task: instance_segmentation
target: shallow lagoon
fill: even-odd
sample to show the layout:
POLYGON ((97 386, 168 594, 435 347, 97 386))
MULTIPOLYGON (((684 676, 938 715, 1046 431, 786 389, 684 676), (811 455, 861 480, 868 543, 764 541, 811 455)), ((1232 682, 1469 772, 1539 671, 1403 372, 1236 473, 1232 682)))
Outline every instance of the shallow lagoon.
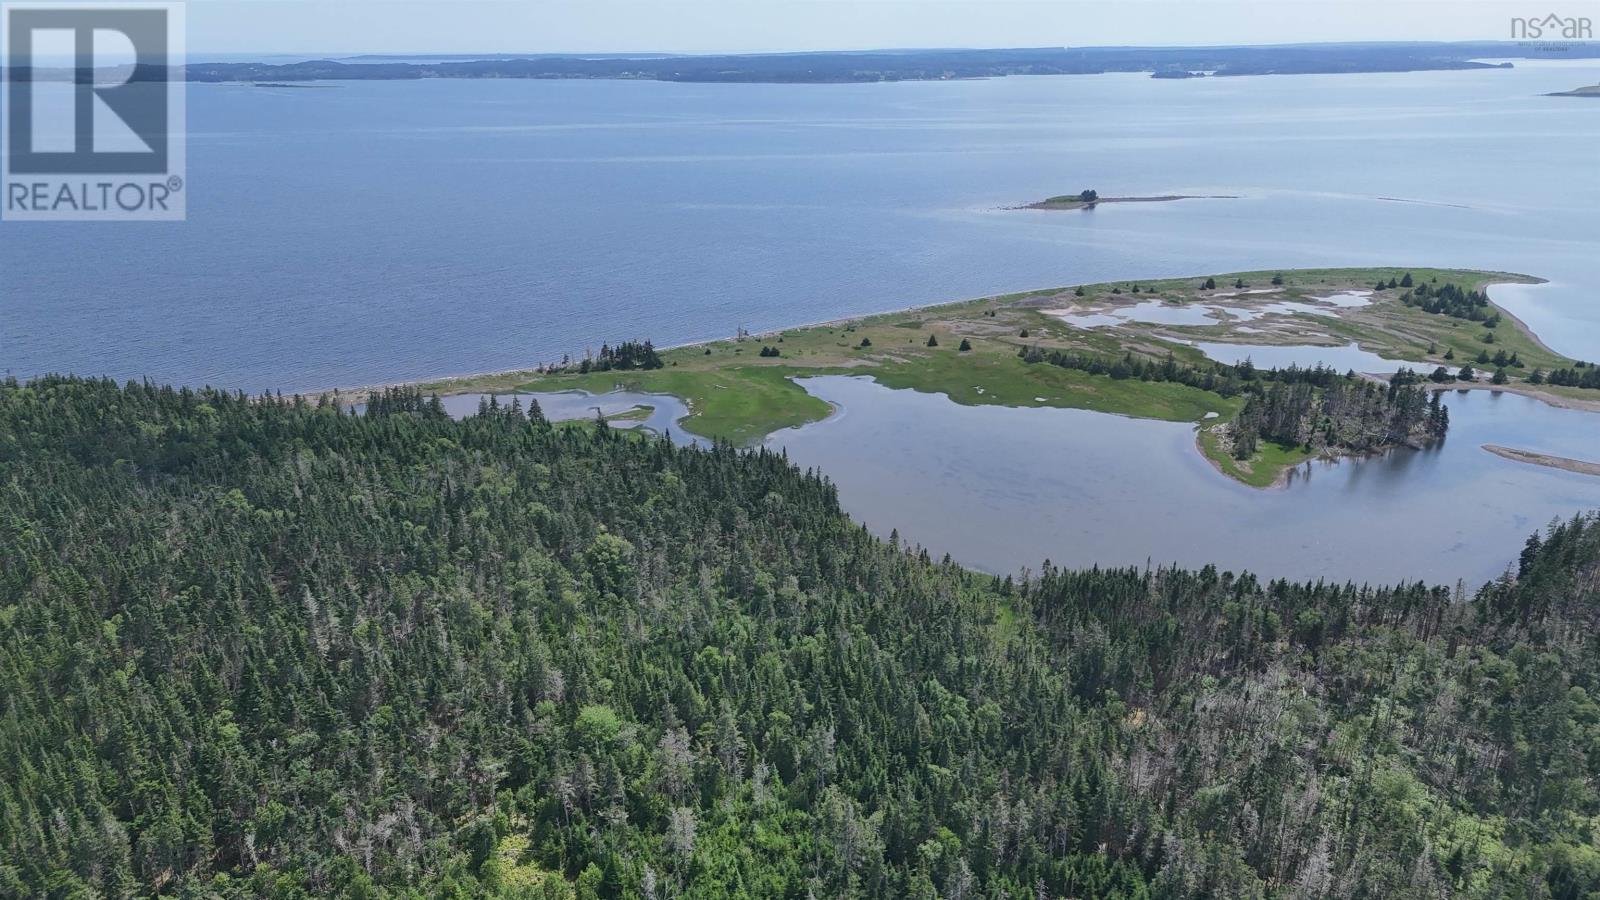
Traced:
POLYGON ((1355 342, 1340 348, 1310 345, 1267 345, 1194 342, 1190 345, 1200 350, 1209 358, 1230 365, 1237 365, 1248 359, 1258 368, 1283 368, 1293 365, 1305 368, 1321 365, 1343 372, 1350 370, 1372 374, 1391 374, 1406 367, 1423 374, 1431 372, 1435 366, 1427 363, 1391 360, 1363 350, 1355 342))
MULTIPOLYGON (((669 434, 680 444, 698 443, 698 439, 676 424, 690 412, 683 401, 670 395, 625 391, 596 394, 583 391, 493 394, 500 404, 507 405, 518 399, 526 409, 530 401, 536 401, 546 418, 557 421, 593 418, 600 414, 611 417, 639 407, 650 407, 650 414, 645 418, 611 422, 612 427, 627 429, 640 428, 662 434, 669 434)), ((452 417, 461 418, 476 414, 489 394, 469 393, 441 397, 441 404, 452 417)))
POLYGON ((1190 325, 1205 326, 1223 324, 1217 313, 1219 307, 1199 304, 1177 305, 1161 300, 1150 300, 1106 313, 1094 313, 1078 314, 1067 311, 1050 311, 1049 313, 1072 325, 1083 328, 1105 327, 1129 322, 1166 325, 1190 325))
POLYGON ((1453 424, 1447 441, 1426 451, 1399 450, 1378 458, 1313 464, 1297 470, 1288 486, 1263 492, 1220 475, 1196 450, 1193 426, 1073 410, 959 406, 942 395, 891 390, 863 377, 828 376, 802 380, 805 389, 839 408, 830 420, 773 434, 768 445, 784 447, 798 465, 819 468, 838 484, 845 509, 882 535, 897 527, 903 538, 987 572, 1012 573, 1048 559, 1059 565, 1215 564, 1277 578, 1385 581, 1422 578, 1451 584, 1464 577, 1471 587, 1504 571, 1529 533, 1553 519, 1600 507, 1600 478, 1511 462, 1480 449, 1485 442, 1576 458, 1594 459, 1600 422, 1592 413, 1557 409, 1521 395, 1476 391, 1447 394, 1453 424))
POLYGON ((1237 322, 1257 321, 1268 315, 1307 315, 1326 318, 1338 318, 1337 309, 1370 305, 1370 291, 1345 291, 1326 296, 1309 297, 1310 302, 1282 299, 1260 305, 1244 306, 1236 304, 1250 295, 1277 295, 1277 289, 1249 289, 1214 295, 1216 300, 1229 302, 1175 304, 1166 300, 1149 300, 1100 312, 1077 313, 1070 308, 1044 312, 1076 327, 1090 329, 1133 323, 1210 327, 1237 322))

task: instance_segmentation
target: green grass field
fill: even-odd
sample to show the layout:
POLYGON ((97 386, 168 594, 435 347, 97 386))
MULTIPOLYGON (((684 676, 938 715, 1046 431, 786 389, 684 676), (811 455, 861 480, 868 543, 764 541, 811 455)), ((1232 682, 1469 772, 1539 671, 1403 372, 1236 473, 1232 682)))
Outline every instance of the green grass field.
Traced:
POLYGON ((1213 429, 1201 429, 1198 440, 1201 452, 1227 475, 1252 487, 1265 488, 1274 486, 1285 470, 1302 464, 1313 457, 1300 447, 1287 447, 1272 441, 1263 441, 1254 457, 1247 461, 1237 460, 1225 449, 1213 429))
POLYGON ((657 370, 544 376, 519 385, 525 390, 586 390, 600 394, 621 388, 672 395, 684 400, 691 410, 683 425, 697 435, 752 445, 777 430, 821 420, 830 413, 829 405, 805 392, 793 379, 826 374, 869 376, 890 388, 945 394, 960 404, 1075 408, 1172 421, 1200 421, 1209 411, 1230 418, 1239 403, 1184 385, 1120 381, 1045 365, 1027 365, 1016 356, 1018 344, 991 342, 962 353, 959 334, 935 348, 925 347, 928 331, 916 329, 914 346, 898 344, 887 350, 895 323, 877 323, 821 337, 850 336, 846 341, 824 341, 805 333, 785 334, 785 357, 767 360, 725 345, 710 345, 714 355, 706 357, 702 347, 689 354, 677 349, 664 355, 668 368, 657 370), (876 338, 870 348, 859 348, 861 337, 876 338))
POLYGON ((783 367, 731 365, 724 368, 704 369, 671 368, 649 371, 617 372, 551 376, 520 384, 521 389, 540 391, 582 389, 596 394, 622 389, 673 395, 683 400, 691 411, 682 425, 696 435, 753 445, 774 431, 826 418, 830 410, 827 403, 812 397, 790 379, 793 373, 783 367))

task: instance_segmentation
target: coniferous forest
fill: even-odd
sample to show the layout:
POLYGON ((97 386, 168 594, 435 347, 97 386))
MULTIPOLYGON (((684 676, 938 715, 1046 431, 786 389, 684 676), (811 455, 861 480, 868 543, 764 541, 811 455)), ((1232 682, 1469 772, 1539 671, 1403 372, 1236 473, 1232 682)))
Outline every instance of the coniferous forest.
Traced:
POLYGON ((1247 460, 1257 452, 1261 439, 1321 452, 1368 453, 1400 445, 1425 446, 1443 438, 1449 429, 1448 408, 1441 404, 1439 394, 1417 387, 1422 379, 1409 369, 1402 369, 1384 386, 1351 372, 1343 373, 1324 366, 1257 369, 1248 358, 1237 365, 1213 362, 1203 366, 1183 365, 1170 356, 1155 360, 1128 353, 1119 358, 1057 350, 1047 353, 1037 347, 1021 348, 1018 356, 1029 364, 1044 363, 1116 379, 1179 383, 1227 397, 1244 396, 1247 402, 1229 424, 1228 437, 1233 455, 1247 460))
POLYGON ((1232 426, 1233 451, 1243 459, 1253 454, 1261 437, 1289 446, 1301 445, 1320 450, 1334 448, 1355 452, 1368 452, 1404 444, 1423 446, 1443 438, 1448 430, 1448 408, 1442 405, 1439 394, 1396 379, 1385 386, 1358 378, 1332 380, 1320 388, 1310 382, 1271 381, 1261 391, 1250 394, 1232 426))
POLYGON ((694 898, 1588 897, 1600 890, 1600 518, 1577 516, 1506 550, 1507 576, 1482 588, 1271 583, 1213 569, 1054 569, 995 580, 871 534, 842 515, 833 486, 770 452, 687 448, 598 426, 556 427, 514 406, 455 422, 414 392, 391 392, 360 416, 304 401, 52 377, 0 386, 0 896, 694 898))

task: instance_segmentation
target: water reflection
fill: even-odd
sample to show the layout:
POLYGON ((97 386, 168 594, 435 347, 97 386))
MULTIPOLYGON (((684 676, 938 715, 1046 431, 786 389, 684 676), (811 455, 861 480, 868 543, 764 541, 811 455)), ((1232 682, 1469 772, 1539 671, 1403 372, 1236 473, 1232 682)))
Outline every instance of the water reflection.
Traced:
POLYGON ((1341 371, 1353 370, 1361 373, 1390 374, 1407 367, 1422 374, 1433 370, 1435 364, 1390 360, 1360 349, 1355 342, 1343 347, 1332 347, 1309 345, 1266 345, 1207 342, 1193 342, 1192 346, 1202 351, 1209 358, 1226 364, 1237 365, 1249 358, 1257 368, 1283 368, 1294 364, 1305 369, 1319 364, 1341 371))
POLYGON ((1310 299, 1341 308, 1356 308, 1371 305, 1372 291, 1364 290, 1355 290, 1339 292, 1326 296, 1316 296, 1310 299))

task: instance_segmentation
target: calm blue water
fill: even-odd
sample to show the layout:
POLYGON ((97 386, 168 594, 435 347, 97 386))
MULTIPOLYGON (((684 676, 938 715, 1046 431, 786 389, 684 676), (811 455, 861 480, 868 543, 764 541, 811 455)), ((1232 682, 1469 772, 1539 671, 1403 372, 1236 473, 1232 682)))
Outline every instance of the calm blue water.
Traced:
POLYGON ((1014 573, 1048 559, 1061 566, 1170 564, 1249 570, 1268 577, 1385 583, 1422 579, 1433 583, 1477 585, 1499 575, 1515 558, 1528 534, 1557 519, 1600 507, 1600 478, 1501 459, 1481 448, 1494 443, 1559 456, 1596 459, 1596 414, 1555 408, 1521 395, 1472 390, 1446 393, 1452 424, 1446 440, 1425 451, 1397 450, 1380 458, 1311 463, 1284 487, 1263 492, 1219 474, 1195 448, 1194 426, 1073 410, 959 406, 942 395, 888 389, 864 377, 828 376, 801 380, 807 391, 836 405, 838 412, 826 421, 777 433, 768 440, 801 466, 818 468, 838 484, 845 509, 882 536, 897 528, 904 539, 992 573, 1014 573))
POLYGON ((242 388, 299 390, 523 367, 631 336, 669 344, 947 299, 1086 281, 1293 266, 1383 263, 1477 266, 1546 275, 1555 284, 1498 294, 1563 352, 1600 359, 1600 104, 1536 96, 1600 80, 1600 69, 1590 64, 1497 71, 1165 81, 1122 75, 837 86, 490 81, 351 83, 323 91, 192 85, 188 224, 0 225, 0 367, 19 375, 66 371, 242 388), (1108 194, 1239 193, 1245 200, 1107 206, 1085 214, 998 209, 1089 186, 1108 194))

